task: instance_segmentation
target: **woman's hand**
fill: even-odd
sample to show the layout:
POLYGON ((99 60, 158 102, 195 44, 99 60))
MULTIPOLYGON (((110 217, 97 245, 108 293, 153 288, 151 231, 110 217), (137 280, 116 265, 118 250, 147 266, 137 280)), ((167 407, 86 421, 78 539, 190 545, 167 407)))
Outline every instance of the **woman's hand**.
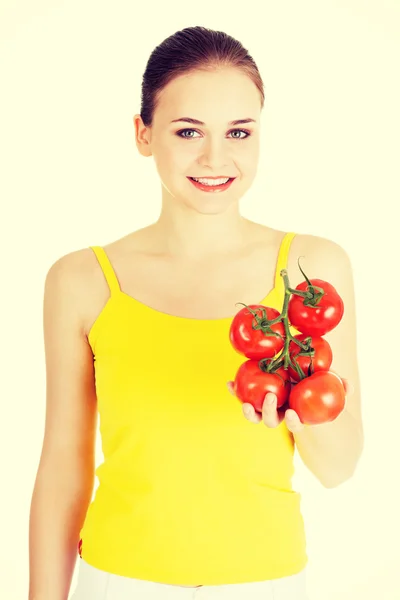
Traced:
MULTIPOLYGON (((266 394, 262 408, 262 414, 258 413, 250 403, 243 403, 241 408, 246 419, 253 423, 257 424, 262 421, 268 427, 275 428, 284 420, 289 431, 293 433, 297 433, 302 430, 305 426, 301 421, 297 413, 291 409, 277 409, 277 396, 270 392, 266 394)), ((342 378, 341 379, 345 388, 346 397, 351 391, 351 387, 346 379, 342 378)), ((229 381, 227 385, 231 394, 235 396, 233 387, 234 381, 229 381)))

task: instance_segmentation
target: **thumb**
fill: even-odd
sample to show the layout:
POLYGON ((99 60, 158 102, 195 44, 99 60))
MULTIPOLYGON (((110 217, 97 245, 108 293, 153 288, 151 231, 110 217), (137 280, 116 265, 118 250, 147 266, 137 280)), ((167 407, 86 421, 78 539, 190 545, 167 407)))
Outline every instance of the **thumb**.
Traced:
POLYGON ((343 382, 345 388, 345 392, 346 396, 352 395, 354 391, 354 387, 353 385, 349 383, 347 379, 342 378, 342 382, 343 382))
POLYGON ((332 372, 339 377, 342 382, 345 389, 345 393, 347 397, 348 396, 351 395, 354 391, 354 387, 346 378, 342 377, 335 371, 331 369, 332 372))
POLYGON ((234 395, 234 382, 232 381, 228 381, 227 384, 228 389, 231 394, 234 395))

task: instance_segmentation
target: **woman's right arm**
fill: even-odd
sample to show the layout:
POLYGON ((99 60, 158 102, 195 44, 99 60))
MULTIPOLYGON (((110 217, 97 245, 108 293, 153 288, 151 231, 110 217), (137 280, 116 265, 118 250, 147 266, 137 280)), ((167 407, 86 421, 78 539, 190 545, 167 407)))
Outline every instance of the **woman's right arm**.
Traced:
POLYGON ((43 318, 46 370, 46 413, 44 439, 31 502, 29 529, 29 600, 67 600, 77 557, 79 536, 93 492, 95 465, 95 443, 97 419, 93 359, 92 352, 84 332, 82 313, 83 300, 82 271, 82 250, 64 256, 52 265, 46 277, 43 308, 43 318))

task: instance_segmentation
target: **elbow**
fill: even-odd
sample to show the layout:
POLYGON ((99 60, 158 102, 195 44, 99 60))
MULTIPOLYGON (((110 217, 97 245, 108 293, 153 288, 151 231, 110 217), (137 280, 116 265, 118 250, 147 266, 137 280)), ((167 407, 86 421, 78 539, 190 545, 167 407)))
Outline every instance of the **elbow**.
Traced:
POLYGON ((330 476, 329 478, 325 477, 317 477, 322 486, 326 489, 333 489, 338 487, 348 481, 353 477, 354 471, 346 474, 342 473, 335 476, 330 476))
POLYGON ((326 473, 317 477, 319 481, 325 489, 333 489, 338 487, 352 479, 356 472, 361 453, 353 463, 352 462, 351 468, 344 469, 339 471, 335 473, 330 473, 328 477, 326 473))
POLYGON ((333 489, 338 487, 347 481, 351 479, 352 475, 347 477, 343 477, 335 479, 325 479, 319 478, 319 480, 322 485, 325 489, 333 489))

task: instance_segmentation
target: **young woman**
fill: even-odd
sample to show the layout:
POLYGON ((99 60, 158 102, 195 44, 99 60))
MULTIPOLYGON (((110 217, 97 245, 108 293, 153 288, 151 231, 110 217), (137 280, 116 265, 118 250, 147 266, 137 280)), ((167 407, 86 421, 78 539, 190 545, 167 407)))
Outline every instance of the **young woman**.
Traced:
MULTIPOLYGON (((142 156, 154 158, 162 186, 162 211, 157 221, 103 247, 93 246, 64 255, 51 266, 45 282, 44 323, 47 379, 47 410, 43 448, 33 495, 30 519, 30 600, 66 600, 79 548, 80 566, 74 600, 166 599, 171 598, 305 600, 306 544, 299 494, 291 488, 295 444, 305 464, 325 487, 335 487, 352 476, 362 450, 363 440, 356 347, 354 295, 351 265, 343 248, 326 238, 273 229, 241 217, 238 201, 249 189, 256 175, 260 140, 260 117, 264 102, 263 84, 255 63, 241 44, 224 33, 194 26, 175 33, 153 51, 144 74, 141 113, 134 117, 136 144, 142 156), (331 281, 344 301, 345 313, 339 326, 326 336, 333 350, 333 367, 351 389, 344 411, 331 423, 304 427, 293 410, 277 411, 276 395, 267 393, 262 416, 233 396, 232 380, 244 358, 232 349, 228 332, 239 303, 259 303, 282 310, 284 291, 280 270, 287 267, 292 288, 304 279, 296 264, 299 256, 306 275, 331 281), (98 413, 104 460, 96 473, 100 482, 93 501, 94 454, 98 413)), ((148 197, 137 197, 134 202, 150 202, 148 197)))

